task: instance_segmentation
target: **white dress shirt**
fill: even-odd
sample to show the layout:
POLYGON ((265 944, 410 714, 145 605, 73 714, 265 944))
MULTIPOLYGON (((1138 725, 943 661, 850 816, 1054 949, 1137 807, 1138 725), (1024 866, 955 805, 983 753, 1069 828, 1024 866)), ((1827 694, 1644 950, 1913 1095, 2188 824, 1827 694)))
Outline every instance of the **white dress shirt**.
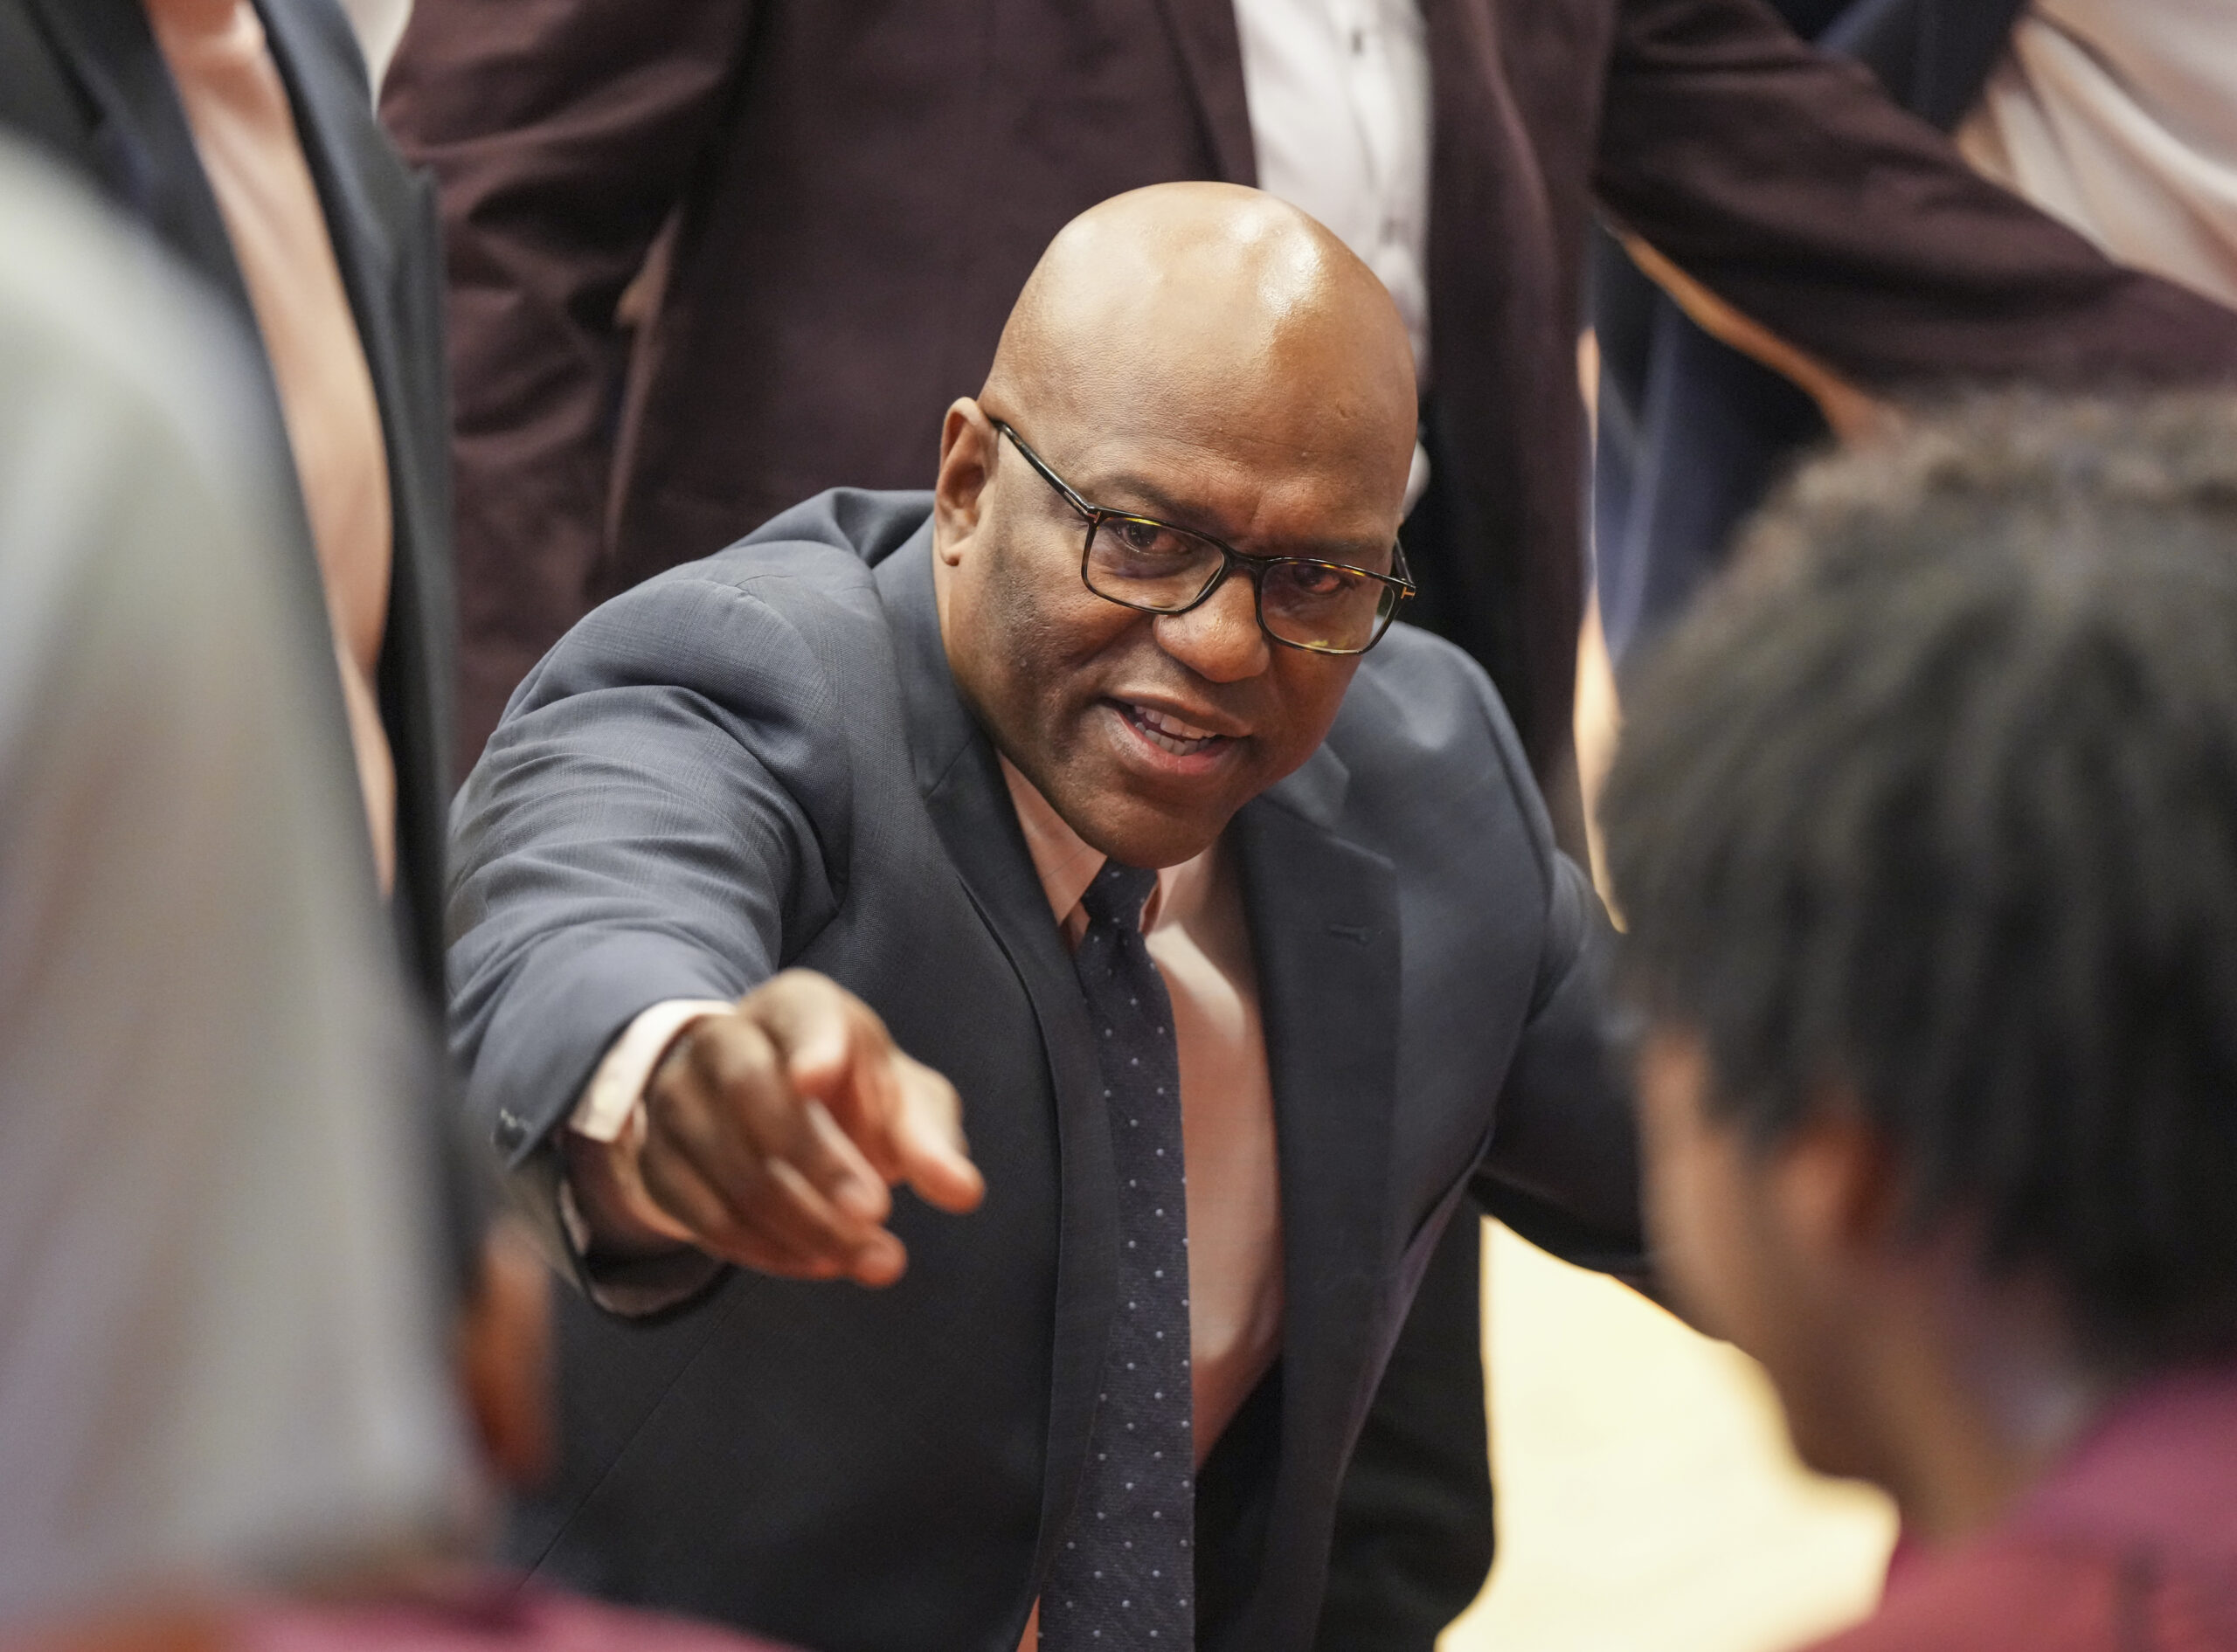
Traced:
POLYGON ((1957 135, 1960 149, 1977 169, 2086 235, 2117 259, 2173 280, 2226 303, 2237 304, 2237 0, 2037 0, 2015 27, 2009 51, 1957 135))
POLYGON ((365 59, 371 90, 376 95, 409 21, 412 0, 342 0, 365 59))
POLYGON ((387 452, 374 384, 288 94, 251 0, 142 0, 150 25, 170 74, 249 298, 280 404, 329 607, 336 656, 376 861, 384 890, 393 882, 397 775, 376 688, 390 599, 393 544, 387 452))
POLYGON ((1236 0, 1236 14, 1259 186, 1312 215, 1343 240, 1389 287, 1413 343, 1418 379, 1426 387, 1430 358, 1427 259, 1432 100, 1425 26, 1418 0, 1236 0))

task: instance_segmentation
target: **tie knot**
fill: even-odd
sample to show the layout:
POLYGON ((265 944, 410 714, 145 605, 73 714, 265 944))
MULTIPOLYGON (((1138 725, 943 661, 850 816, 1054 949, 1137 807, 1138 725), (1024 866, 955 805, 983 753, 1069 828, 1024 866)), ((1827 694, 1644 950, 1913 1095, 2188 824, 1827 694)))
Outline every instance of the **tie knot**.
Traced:
POLYGON ((1108 923, 1125 930, 1139 931, 1142 912, 1158 876, 1154 870, 1130 867, 1109 859, 1080 899, 1091 923, 1108 923))

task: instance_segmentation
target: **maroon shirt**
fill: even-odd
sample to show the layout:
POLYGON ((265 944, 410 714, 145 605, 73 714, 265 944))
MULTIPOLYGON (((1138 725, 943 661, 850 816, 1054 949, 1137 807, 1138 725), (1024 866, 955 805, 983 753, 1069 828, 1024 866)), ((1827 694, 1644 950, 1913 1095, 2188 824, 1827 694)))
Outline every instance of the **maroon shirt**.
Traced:
POLYGON ((609 1605, 582 1596, 495 1578, 467 1594, 440 1602, 401 1601, 375 1604, 260 1603, 230 1614, 219 1637, 225 1652, 786 1652, 786 1649, 719 1626, 661 1614, 609 1605))
POLYGON ((1917 1556, 1895 1573, 1881 1613, 1858 1628, 1819 1645, 1824 1652, 2237 1652, 2237 1365, 2156 1379, 2130 1395, 1995 1530, 1942 1556, 1917 1556))

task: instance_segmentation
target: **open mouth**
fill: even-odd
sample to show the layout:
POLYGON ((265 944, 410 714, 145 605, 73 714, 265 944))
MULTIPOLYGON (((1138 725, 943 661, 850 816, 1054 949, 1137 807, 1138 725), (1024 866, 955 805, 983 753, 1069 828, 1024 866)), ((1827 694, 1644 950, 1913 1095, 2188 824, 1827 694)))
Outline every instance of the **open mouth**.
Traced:
POLYGON ((1198 727, 1172 715, 1147 706, 1121 701, 1118 707, 1129 723, 1149 743, 1177 757, 1202 754, 1226 742, 1229 737, 1198 727))

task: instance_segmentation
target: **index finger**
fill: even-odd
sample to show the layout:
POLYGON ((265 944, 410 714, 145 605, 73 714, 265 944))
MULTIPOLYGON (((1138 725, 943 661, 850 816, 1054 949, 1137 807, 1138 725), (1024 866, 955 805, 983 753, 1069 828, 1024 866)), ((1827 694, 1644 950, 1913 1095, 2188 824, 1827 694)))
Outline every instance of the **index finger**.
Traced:
POLYGON ((774 978, 752 999, 761 1024, 786 1061, 787 1073, 800 1093, 823 1102, 832 1117, 888 1183, 906 1182, 931 1204, 958 1213, 973 1208, 984 1195, 983 1183, 963 1144, 957 1093, 939 1074, 899 1050, 874 1010, 837 984, 810 971, 791 971, 774 978))

